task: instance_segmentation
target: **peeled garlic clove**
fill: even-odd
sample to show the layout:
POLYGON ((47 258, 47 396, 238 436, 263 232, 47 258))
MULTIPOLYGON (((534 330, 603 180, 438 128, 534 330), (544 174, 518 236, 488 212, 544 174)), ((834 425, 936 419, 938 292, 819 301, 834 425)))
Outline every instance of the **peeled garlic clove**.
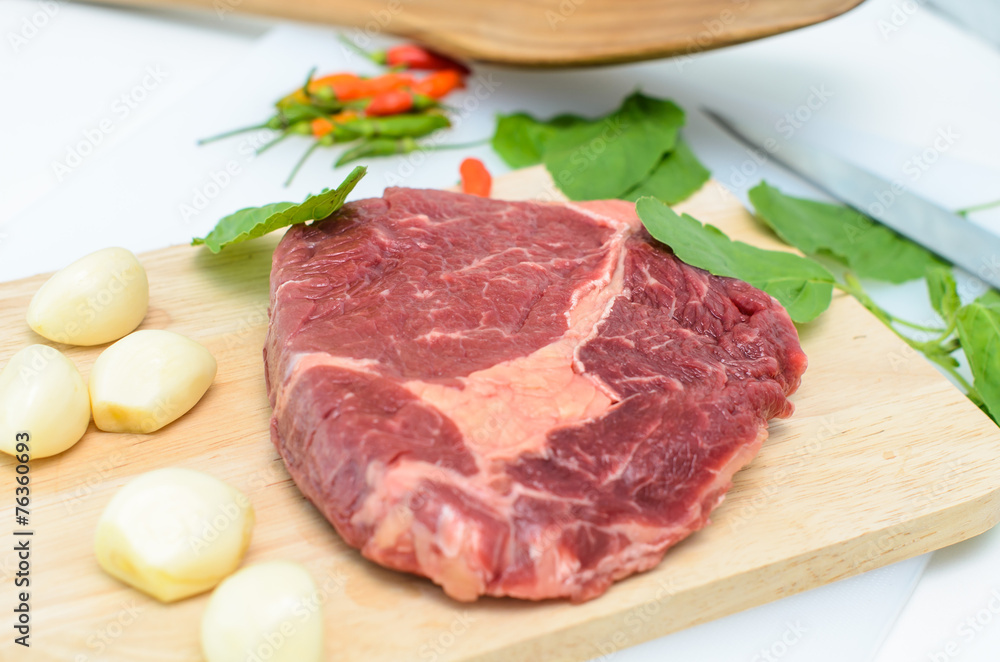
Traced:
POLYGON ((162 330, 141 330, 129 335, 107 348, 96 360, 90 374, 89 390, 95 423, 99 429, 110 432, 149 433, 171 423, 192 408, 206 392, 216 375, 217 362, 204 346, 179 334, 162 330))
POLYGON ((320 602, 316 587, 307 570, 299 564, 286 561, 273 561, 255 564, 242 569, 221 583, 212 594, 202 619, 201 634, 202 651, 207 662, 242 662, 255 659, 265 659, 269 662, 320 662, 323 658, 323 623, 320 602))
POLYGON ((146 273, 134 254, 123 248, 112 247, 91 253, 57 272, 38 290, 28 307, 27 322, 34 331, 45 338, 62 343, 76 345, 98 345, 116 340, 131 332, 143 321, 148 307, 148 283, 146 273))
POLYGON ((62 353, 51 347, 36 344, 28 346, 15 354, 0 373, 0 450, 15 456, 20 433, 28 433, 29 459, 47 457, 65 451, 80 440, 87 428, 90 418, 90 404, 85 382, 74 364, 62 353))
POLYGON ((95 552, 99 564, 110 575, 164 602, 171 602, 209 590, 237 568, 250 542, 254 513, 248 498, 240 491, 213 477, 198 471, 180 468, 165 468, 142 474, 131 480, 114 495, 99 519, 95 539, 95 552))

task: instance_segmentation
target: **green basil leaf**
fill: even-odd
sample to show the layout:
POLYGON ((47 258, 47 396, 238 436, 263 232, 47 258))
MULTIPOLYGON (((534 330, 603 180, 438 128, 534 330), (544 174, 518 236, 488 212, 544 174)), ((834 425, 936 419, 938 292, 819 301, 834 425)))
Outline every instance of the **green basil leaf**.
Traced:
POLYGON ((674 150, 664 156, 649 176, 622 196, 626 200, 634 201, 643 196, 653 196, 669 204, 675 204, 684 200, 700 189, 709 178, 711 173, 696 157, 685 140, 679 139, 674 150))
POLYGON ((774 297, 785 307, 794 322, 809 322, 830 306, 834 278, 824 267, 809 259, 790 253, 764 250, 744 243, 731 241, 723 232, 711 225, 704 225, 688 215, 678 216, 669 206, 652 197, 643 197, 636 202, 636 211, 647 230, 654 238, 670 247, 681 260, 716 275, 741 279, 763 290, 774 297))
POLYGON ((672 102, 648 97, 637 92, 628 97, 619 109, 606 117, 572 125, 554 132, 547 140, 542 159, 557 185, 572 200, 586 200, 619 198, 650 174, 664 155, 675 148, 679 130, 684 123, 684 112, 672 102))
POLYGON ((324 189, 320 194, 308 196, 301 204, 286 202, 273 203, 260 207, 245 208, 222 218, 211 232, 203 238, 192 239, 192 245, 204 244, 214 253, 218 253, 226 246, 262 236, 282 227, 326 218, 342 207, 347 197, 366 172, 366 167, 358 166, 348 176, 340 186, 335 189, 324 189))
POLYGON ((945 266, 933 266, 926 270, 925 275, 929 295, 933 307, 944 320, 950 321, 961 306, 961 302, 957 290, 957 284, 951 269, 945 266))
POLYGON ((496 131, 492 139, 492 147, 511 168, 525 167, 541 163, 545 145, 551 136, 559 129, 587 122, 584 118, 568 114, 560 115, 546 121, 538 120, 523 112, 499 117, 496 131))
POLYGON ((992 305, 973 303, 959 309, 956 318, 960 340, 974 378, 974 386, 980 395, 988 411, 994 420, 1000 421, 1000 303, 992 305))
POLYGON ((758 217, 785 241, 808 255, 822 255, 830 257, 848 266, 857 276, 896 283, 900 283, 922 277, 929 267, 944 264, 927 250, 850 208, 788 196, 763 182, 748 193, 758 217))

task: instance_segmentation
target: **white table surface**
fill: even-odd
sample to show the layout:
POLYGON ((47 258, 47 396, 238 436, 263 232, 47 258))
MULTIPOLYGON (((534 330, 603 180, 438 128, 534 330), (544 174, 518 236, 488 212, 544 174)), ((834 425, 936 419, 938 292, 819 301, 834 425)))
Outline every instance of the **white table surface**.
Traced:
MULTIPOLYGON (((301 197, 340 180, 344 171, 330 173, 328 155, 312 159, 289 190, 279 185, 304 144, 287 143, 258 159, 247 156, 247 142, 236 140, 197 149, 193 139, 266 117, 271 100, 294 86, 314 63, 324 71, 365 66, 340 48, 328 30, 225 15, 140 11, 53 2, 6 1, 0 4, 0 78, 7 86, 0 118, 0 279, 6 280, 61 267, 79 255, 116 243, 140 252, 183 242, 208 230, 220 216, 242 206, 301 197), (239 172, 227 181, 219 173, 234 162, 239 172)), ((477 66, 480 82, 469 91, 455 143, 489 136, 495 112, 524 109, 543 115, 566 110, 593 114, 611 109, 634 87, 678 100, 689 112, 688 138, 719 181, 741 196, 762 177, 793 193, 822 197, 772 165, 754 166, 748 155, 696 110, 704 104, 774 125, 789 111, 807 118, 794 134, 846 156, 952 209, 1000 198, 1000 52, 913 2, 870 0, 859 9, 825 24, 766 40, 692 57, 610 68, 561 72, 523 72, 477 66), (956 136, 945 150, 932 150, 941 131, 956 136), (913 157, 934 162, 914 176, 913 157)), ((621 651, 594 650, 595 659, 634 662, 674 659, 894 662, 916 660, 995 662, 1000 656, 1000 532, 995 529, 971 541, 621 651)), ((386 184, 438 186, 454 183, 459 159, 471 153, 481 157, 496 174, 507 169, 487 147, 435 154, 413 169, 399 159, 375 163, 356 195, 378 195, 386 184)), ((921 285, 874 288, 881 303, 918 321, 931 316, 921 285)), ((1000 231, 1000 212, 976 213, 974 221, 1000 231)), ((976 293, 966 280, 963 294, 976 293)))

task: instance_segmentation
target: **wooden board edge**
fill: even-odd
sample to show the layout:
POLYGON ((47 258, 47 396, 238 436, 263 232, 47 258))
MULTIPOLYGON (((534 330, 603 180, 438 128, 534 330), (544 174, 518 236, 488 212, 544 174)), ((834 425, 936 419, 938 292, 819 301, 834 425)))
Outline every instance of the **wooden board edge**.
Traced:
POLYGON ((547 632, 544 641, 539 637, 469 658, 467 662, 508 662, 512 659, 544 659, 551 662, 585 662, 589 660, 610 658, 621 650, 809 590, 899 562, 967 540, 985 532, 1000 523, 1000 478, 998 474, 998 486, 980 497, 899 524, 868 532, 853 539, 757 568, 753 571, 685 591, 683 604, 671 603, 677 597, 667 591, 651 600, 631 606, 628 610, 566 628, 547 632), (731 608, 719 608, 720 601, 709 601, 722 592, 746 596, 730 604, 731 608), (969 525, 956 533, 950 532, 956 518, 964 519, 969 525), (630 620, 646 623, 642 630, 628 632, 630 620), (779 586, 771 581, 780 572, 784 581, 779 586), (553 649, 553 640, 560 644, 553 649))

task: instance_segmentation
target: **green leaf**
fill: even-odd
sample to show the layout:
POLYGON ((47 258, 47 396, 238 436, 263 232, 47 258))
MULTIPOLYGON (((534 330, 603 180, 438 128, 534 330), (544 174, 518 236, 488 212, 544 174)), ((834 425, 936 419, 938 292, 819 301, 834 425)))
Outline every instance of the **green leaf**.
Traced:
POLYGON ((648 177, 622 196, 626 200, 634 201, 643 196, 653 196, 669 204, 675 204, 681 202, 700 189, 710 177, 710 171, 703 166, 683 139, 679 139, 674 150, 663 157, 652 173, 648 177))
POLYGON ((560 129, 587 122, 587 120, 575 115, 563 114, 546 121, 540 121, 525 113, 516 113, 499 117, 496 131, 492 139, 492 147, 511 168, 525 167, 541 163, 545 145, 554 133, 560 129))
POLYGON ((620 109, 606 117, 580 123, 555 131, 547 140, 542 157, 544 164, 561 190, 572 200, 586 200, 619 198, 648 176, 666 153, 674 149, 680 129, 684 122, 684 112, 672 102, 648 97, 637 92, 627 98, 620 109))
POLYGON ((932 266, 926 270, 925 275, 929 295, 933 307, 945 321, 951 321, 961 304, 957 289, 957 285, 951 268, 944 266, 932 266))
POLYGON ((366 167, 358 166, 348 176, 340 186, 333 190, 325 189, 319 194, 309 196, 300 204, 285 202, 272 203, 261 207, 246 208, 222 218, 206 237, 192 239, 192 245, 205 244, 214 254, 229 245, 262 236, 282 227, 326 218, 342 207, 347 197, 366 172, 366 167))
POLYGON ((651 197, 644 197, 637 200, 636 211, 647 230, 657 240, 669 246, 682 261, 717 275, 741 279, 771 294, 785 307, 794 322, 809 322, 830 306, 834 277, 825 268, 813 261, 794 254, 760 249, 744 243, 731 241, 723 232, 711 225, 704 225, 688 215, 678 216, 669 206, 651 197))
POLYGON ((991 288, 975 300, 976 303, 986 306, 996 306, 1000 305, 1000 291, 991 288))
POLYGON ((962 307, 957 313, 956 320, 961 344, 969 363, 974 379, 974 386, 994 420, 1000 421, 1000 303, 991 305, 976 302, 962 307))
POLYGON ((808 255, 822 255, 830 257, 846 265, 858 276, 896 283, 900 283, 922 277, 928 268, 944 264, 927 250, 854 210, 847 207, 791 197, 763 182, 748 193, 758 217, 784 240, 808 255))

